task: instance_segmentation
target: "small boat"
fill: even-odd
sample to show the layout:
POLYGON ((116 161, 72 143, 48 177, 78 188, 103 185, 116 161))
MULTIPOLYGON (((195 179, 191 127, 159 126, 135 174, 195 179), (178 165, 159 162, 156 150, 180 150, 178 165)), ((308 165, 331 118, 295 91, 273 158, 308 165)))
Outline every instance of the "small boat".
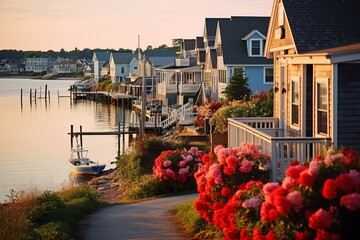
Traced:
POLYGON ((106 164, 100 164, 97 162, 91 160, 87 157, 88 153, 88 150, 84 150, 78 144, 77 148, 71 150, 70 155, 69 161, 71 166, 71 171, 73 174, 86 175, 96 175, 103 171, 105 168, 106 164))
POLYGON ((79 91, 87 91, 92 89, 95 84, 93 80, 92 79, 88 79, 86 80, 80 81, 73 84, 73 88, 74 88, 79 91))

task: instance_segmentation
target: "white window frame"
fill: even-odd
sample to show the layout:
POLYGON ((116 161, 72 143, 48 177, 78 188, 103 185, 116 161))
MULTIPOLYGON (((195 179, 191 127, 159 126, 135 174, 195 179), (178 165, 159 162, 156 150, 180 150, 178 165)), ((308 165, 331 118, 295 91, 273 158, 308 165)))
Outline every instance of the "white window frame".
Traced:
POLYGON ((263 39, 259 38, 254 38, 249 40, 250 42, 250 49, 249 47, 250 52, 249 56, 252 57, 262 57, 263 55, 263 39), (259 42, 259 53, 258 55, 254 54, 253 53, 253 42, 256 42, 254 41, 259 42))
POLYGON ((301 111, 301 99, 300 80, 300 76, 291 76, 290 91, 290 120, 291 128, 299 130, 301 125, 301 115, 300 117, 301 111), (295 104, 298 108, 298 112, 297 113, 298 117, 298 121, 297 123, 293 123, 293 107, 295 104), (294 84, 298 85, 297 86, 297 93, 296 91, 297 96, 294 96, 294 84), (297 101, 293 102, 294 97, 298 98, 297 99, 297 101))
POLYGON ((266 84, 273 84, 274 82, 274 68, 272 67, 264 67, 264 76, 263 83, 266 84), (273 77, 271 82, 266 81, 266 70, 268 69, 272 69, 273 71, 273 77))
POLYGON ((327 78, 315 78, 315 92, 315 113, 314 111, 315 118, 314 116, 315 123, 314 121, 315 127, 315 136, 319 136, 323 137, 325 136, 329 136, 329 79, 327 78), (326 133, 319 132, 318 113, 321 109, 320 110, 318 106, 319 102, 319 98, 318 85, 320 84, 324 84, 327 91, 326 92, 325 102, 326 110, 325 109, 327 122, 326 125, 326 133))

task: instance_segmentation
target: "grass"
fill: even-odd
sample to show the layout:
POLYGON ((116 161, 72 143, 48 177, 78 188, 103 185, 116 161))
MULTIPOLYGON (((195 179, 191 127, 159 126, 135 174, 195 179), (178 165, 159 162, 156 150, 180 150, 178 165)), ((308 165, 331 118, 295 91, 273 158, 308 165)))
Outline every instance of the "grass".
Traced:
POLYGON ((202 239, 203 240, 208 239, 215 240, 222 239, 222 232, 218 230, 213 226, 208 224, 197 212, 194 207, 194 201, 196 200, 192 200, 185 203, 177 205, 172 212, 177 222, 181 224, 185 229, 188 232, 192 235, 194 240, 198 240, 202 239))

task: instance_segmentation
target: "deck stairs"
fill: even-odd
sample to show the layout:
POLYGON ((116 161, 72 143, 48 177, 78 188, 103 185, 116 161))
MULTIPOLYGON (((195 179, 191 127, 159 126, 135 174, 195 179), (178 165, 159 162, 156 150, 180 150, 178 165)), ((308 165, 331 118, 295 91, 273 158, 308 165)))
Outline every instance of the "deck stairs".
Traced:
MULTIPOLYGON (((187 103, 176 109, 171 110, 171 111, 166 119, 162 120, 161 121, 159 116, 158 115, 157 123, 159 123, 158 126, 159 127, 163 129, 166 129, 172 126, 178 122, 179 120, 183 120, 186 116, 187 115, 191 114, 193 110, 193 105, 189 103, 187 103)), ((146 124, 151 123, 149 124, 154 124, 156 119, 155 120, 155 116, 151 116, 153 117, 150 117, 146 123, 146 124)))

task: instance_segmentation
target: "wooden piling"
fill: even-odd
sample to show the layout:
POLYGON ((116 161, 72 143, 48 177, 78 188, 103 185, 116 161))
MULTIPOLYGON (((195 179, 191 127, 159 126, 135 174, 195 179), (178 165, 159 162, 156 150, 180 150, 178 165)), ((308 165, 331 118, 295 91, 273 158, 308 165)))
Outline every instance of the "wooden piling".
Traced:
POLYGON ((80 143, 81 149, 83 147, 83 143, 82 134, 82 125, 80 125, 80 143))
POLYGON ((73 125, 71 125, 71 134, 70 132, 71 136, 71 149, 73 149, 73 136, 74 138, 73 129, 73 125))
MULTIPOLYGON (((120 157, 120 134, 117 135, 118 137, 118 157, 120 157)), ((118 124, 118 132, 120 133, 120 121, 118 124)))
POLYGON ((125 129, 125 119, 126 119, 125 115, 124 100, 123 98, 122 101, 122 107, 123 115, 122 119, 123 123, 123 135, 122 133, 123 139, 122 137, 123 141, 123 154, 125 151, 125 143, 124 145, 125 141, 125 133, 124 135, 125 129))
POLYGON ((20 96, 21 104, 21 109, 23 109, 23 89, 21 89, 21 98, 20 96))
POLYGON ((45 86, 45 101, 47 98, 47 83, 45 86))

